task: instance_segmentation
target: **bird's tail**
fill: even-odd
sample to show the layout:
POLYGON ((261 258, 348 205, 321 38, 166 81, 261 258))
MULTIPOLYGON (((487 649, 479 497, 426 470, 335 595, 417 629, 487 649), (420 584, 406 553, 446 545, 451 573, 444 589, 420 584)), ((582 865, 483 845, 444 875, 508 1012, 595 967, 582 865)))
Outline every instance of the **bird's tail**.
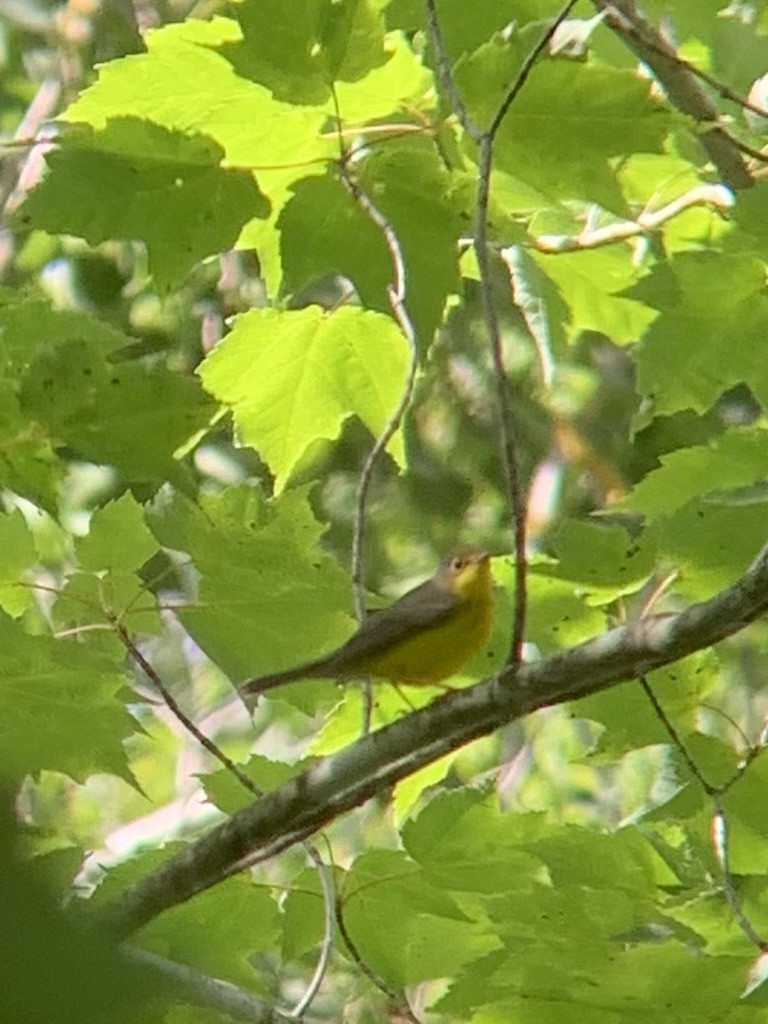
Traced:
POLYGON ((283 671, 249 679, 239 684, 238 688, 246 703, 254 703, 263 692, 288 683, 309 678, 329 678, 327 659, 323 659, 283 671))

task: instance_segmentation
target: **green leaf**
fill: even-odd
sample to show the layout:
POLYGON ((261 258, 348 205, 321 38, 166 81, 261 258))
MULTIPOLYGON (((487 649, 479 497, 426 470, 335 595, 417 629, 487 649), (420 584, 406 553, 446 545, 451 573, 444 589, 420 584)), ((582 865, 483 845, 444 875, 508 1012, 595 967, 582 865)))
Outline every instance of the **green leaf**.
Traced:
POLYGON ((257 169, 259 164, 275 165, 335 156, 336 140, 323 141, 318 136, 326 116, 324 109, 293 106, 276 100, 268 90, 238 74, 239 45, 243 37, 235 21, 217 17, 209 22, 198 21, 164 26, 148 35, 148 54, 130 56, 101 66, 96 83, 85 90, 63 115, 64 121, 88 124, 101 131, 112 117, 135 117, 189 136, 202 135, 221 146, 227 165, 257 169))
POLYGON ((559 560, 558 566, 550 571, 552 575, 572 582, 587 593, 594 604, 607 603, 622 595, 637 592, 653 572, 656 556, 655 538, 647 532, 633 536, 622 526, 575 520, 565 520, 558 529, 553 539, 553 547, 559 560))
MULTIPOLYGON (((363 695, 361 686, 352 682, 336 688, 337 702, 327 714, 320 729, 315 734, 309 746, 309 752, 314 755, 323 755, 333 754, 359 739, 361 735, 363 718, 363 695)), ((445 692, 437 687, 417 686, 395 686, 387 682, 373 682, 372 728, 376 730, 398 719, 414 708, 423 706, 445 692)))
POLYGON ((195 899, 174 907, 152 921, 141 930, 141 945, 152 952, 235 984, 254 987, 259 979, 250 960, 254 952, 270 951, 280 933, 278 906, 270 893, 253 885, 249 879, 241 875, 229 879, 224 883, 198 894, 195 899))
POLYGON ((175 451, 209 420, 214 407, 196 380, 170 371, 159 364, 150 368, 135 363, 110 361, 101 348, 89 340, 62 341, 53 351, 42 353, 28 374, 22 394, 22 404, 27 414, 44 426, 57 441, 68 444, 83 457, 115 466, 131 481, 159 481, 180 476, 174 457, 175 451))
POLYGON ((275 472, 277 486, 282 489, 305 451, 319 438, 336 439, 346 418, 354 413, 377 435, 393 412, 402 391, 407 362, 407 348, 401 334, 387 317, 345 306, 329 315, 317 306, 298 311, 254 310, 238 318, 232 331, 200 367, 200 377, 212 394, 232 407, 242 443, 256 447, 275 472))
POLYGON ((742 504, 735 502, 719 502, 705 498, 692 501, 663 521, 660 548, 665 558, 680 574, 675 582, 675 589, 693 600, 703 600, 730 585, 743 573, 765 542, 766 532, 765 527, 768 508, 762 495, 742 504))
MULTIPOLYGON (((599 746, 600 752, 609 756, 619 756, 627 751, 654 744, 667 744, 671 742, 668 732, 654 710, 650 701, 638 682, 634 681, 582 699, 574 703, 574 709, 579 716, 598 722, 605 728, 599 746)), ((680 736, 685 740, 697 727, 697 713, 702 699, 715 683, 721 667, 713 651, 703 651, 673 665, 649 674, 648 681, 657 699, 680 736)))
POLYGON ((126 680, 108 659, 91 652, 77 641, 28 636, 11 620, 0 615, 0 748, 4 771, 18 776, 39 771, 44 768, 64 772, 81 781, 94 772, 112 772, 132 782, 121 742, 137 728, 116 697, 126 680))
POLYGON ((223 167, 224 150, 216 141, 201 134, 192 136, 134 117, 123 116, 109 119, 100 132, 84 127, 63 136, 60 150, 47 155, 50 173, 29 197, 18 215, 21 226, 80 236, 95 245, 111 238, 140 239, 147 245, 150 269, 160 290, 165 291, 182 281, 192 266, 204 258, 233 247, 243 226, 253 217, 265 218, 270 208, 249 171, 223 167))
MULTIPOLYGON (((599 984, 599 978, 620 952, 623 944, 620 937, 646 925, 652 910, 648 903, 631 899, 627 894, 612 888, 596 888, 574 885, 553 885, 522 878, 515 891, 489 901, 488 913, 495 930, 504 944, 503 953, 493 954, 461 973, 437 1007, 444 1012, 465 1015, 471 1008, 482 1006, 495 1007, 516 995, 519 1002, 512 1012, 525 1014, 526 1001, 530 1000, 530 1009, 552 1003, 558 1006, 558 1019, 577 1020, 566 1007, 569 998, 576 1007, 593 1006, 588 989, 599 984), (561 1018, 560 1002, 566 1015, 561 1018)), ((599 1003, 595 1008, 601 1021, 599 1003)))
POLYGON ((554 369, 556 354, 562 353, 566 339, 566 322, 569 318, 569 310, 561 295, 561 291, 533 258, 522 246, 517 245, 506 248, 504 256, 509 272, 515 300, 523 315, 529 330, 535 341, 542 365, 541 370, 544 383, 550 382, 554 369))
POLYGON ((336 80, 335 87, 339 113, 344 125, 379 119, 430 101, 430 92, 434 87, 432 76, 425 68, 406 39, 398 33, 389 33, 384 40, 384 62, 373 67, 362 77, 354 81, 336 80))
POLYGON ((762 261, 750 255, 725 255, 712 252, 678 254, 672 262, 674 277, 670 280, 668 271, 661 271, 633 293, 659 306, 663 313, 651 326, 635 352, 638 390, 652 401, 656 415, 687 409, 704 412, 727 390, 741 383, 747 384, 760 402, 768 399, 768 364, 762 357, 762 343, 768 328, 768 297, 764 293, 764 267, 762 261))
MULTIPOLYGON (((442 318, 447 296, 459 291, 458 255, 455 244, 464 228, 459 209, 454 209, 453 182, 435 154, 419 142, 400 142, 372 151, 361 165, 359 184, 393 229, 407 272, 405 305, 414 322, 421 351, 425 353, 442 318)), ((305 179, 299 183, 279 219, 285 290, 296 291, 334 271, 351 279, 365 307, 390 313, 388 292, 395 275, 392 253, 388 249, 381 231, 335 177, 305 179)))
MULTIPOLYGON (((148 52, 101 65, 97 79, 65 112, 62 120, 92 127, 102 133, 111 119, 135 118, 167 131, 169 140, 181 134, 186 139, 185 146, 210 155, 217 146, 222 156, 216 165, 195 172, 221 188, 223 181, 228 183, 221 194, 229 201, 248 192, 248 208, 240 211, 234 201, 228 206, 230 228, 237 222, 243 225, 241 245, 252 245, 257 237, 262 245, 269 237, 269 229, 261 219, 266 213, 260 196, 266 196, 276 212, 285 200, 288 183, 316 170, 318 162, 338 157, 338 143, 331 133, 321 134, 327 118, 327 108, 300 106, 278 101, 268 89, 250 80, 249 58, 238 23, 223 17, 204 22, 200 20, 168 25, 147 35, 148 52), (246 172, 258 171, 258 191, 246 172)), ((172 259, 185 260, 175 243, 157 251, 161 269, 170 275, 172 259)), ((208 222, 208 244, 219 245, 224 233, 215 223, 208 222)), ((164 239, 176 238, 182 226, 177 219, 164 239)), ((204 195, 201 203, 207 210, 211 195, 204 195)), ((201 244, 206 234, 201 230, 197 234, 201 244)))
MULTIPOLYGON (((727 954, 749 955, 752 948, 751 942, 732 915, 724 912, 725 897, 721 891, 703 892, 698 898, 686 900, 665 908, 665 916, 675 920, 705 939, 704 948, 708 954, 716 956, 727 954)), ((746 915, 760 934, 768 925, 765 910, 765 883, 763 878, 736 879, 737 894, 746 915)))
MULTIPOLYGON (((585 331, 596 331, 604 334, 617 344, 633 343, 643 336, 658 314, 643 303, 627 296, 624 292, 638 280, 640 273, 629 247, 613 246, 595 250, 551 255, 534 252, 532 258, 550 282, 549 287, 555 286, 561 304, 565 303, 568 313, 568 334, 570 339, 576 339, 585 331)), ((534 221, 531 230, 538 234, 541 227, 534 221)))
POLYGON ((540 871, 541 862, 526 849, 527 841, 548 830, 543 818, 533 815, 516 816, 502 814, 494 804, 494 799, 477 791, 465 789, 436 796, 415 819, 407 822, 402 829, 402 839, 407 852, 425 869, 428 878, 436 885, 461 891, 486 893, 504 891, 517 886, 522 877, 533 877, 540 871))
MULTIPOLYGON (((289 962, 296 959, 316 947, 324 936, 326 910, 322 886, 317 868, 305 868, 293 879, 282 906, 282 956, 284 961, 289 962)), ((343 891, 345 876, 340 869, 330 867, 326 868, 332 876, 336 893, 343 891)), ((339 948, 343 947, 339 940, 339 948)))
MULTIPOLYGON (((442 0, 439 11, 440 25, 447 53, 451 61, 455 62, 463 52, 473 50, 496 32, 501 32, 513 23, 521 24, 532 21, 540 22, 558 13, 557 0, 476 0, 471 6, 460 0, 442 0)), ((425 31, 428 26, 423 0, 389 0, 385 7, 388 26, 412 30, 418 28, 425 31)))
POLYGON ((22 575, 38 560, 32 536, 20 511, 16 510, 9 515, 0 514, 0 606, 10 617, 17 617, 34 602, 34 588, 23 585, 22 575))
POLYGON ((674 884, 676 878, 655 852, 653 848, 634 828, 627 827, 605 835, 590 829, 564 826, 529 843, 529 849, 546 863, 553 884, 557 887, 564 885, 591 886, 597 888, 615 889, 641 897, 652 897, 656 895, 656 886, 674 884))
MULTIPOLYGON (((352 622, 346 613, 352 601, 348 579, 333 559, 319 551, 319 540, 324 528, 316 521, 302 492, 292 490, 269 504, 252 488, 243 486, 218 496, 205 496, 198 508, 179 496, 161 496, 148 513, 149 525, 165 546, 188 553, 201 575, 198 605, 184 608, 178 614, 188 631, 212 659, 234 680, 294 665, 335 647, 352 632, 352 622)), ((310 684, 298 684, 294 689, 308 695, 317 692, 310 684)))
POLYGON ((594 997, 599 1001, 619 1008, 622 1020, 634 1022, 645 1020, 654 1007, 664 1006, 669 1015, 683 1024, 721 1021, 724 1014, 737 1004, 744 987, 750 960, 749 956, 733 957, 702 957, 682 943, 668 941, 660 944, 637 945, 629 948, 607 965, 594 997))
POLYGON ((383 42, 384 36, 380 15, 372 4, 364 0, 297 0, 288 6, 281 0, 246 0, 235 9, 242 29, 252 76, 272 91, 277 99, 296 104, 317 104, 330 100, 330 84, 335 80, 356 81, 384 62, 383 42))
MULTIPOLYGON (((526 633, 529 641, 536 644, 542 653, 548 653, 585 640, 604 631, 606 627, 606 617, 603 610, 592 604, 576 591, 569 572, 564 572, 564 578, 559 578, 559 567, 542 556, 533 556, 529 562, 527 584, 528 609, 526 633)), ((494 563, 494 577, 503 588, 497 592, 497 606, 494 629, 489 647, 499 657, 508 650, 514 613, 513 597, 515 584, 514 564, 506 562, 494 563)))
POLYGON ((660 457, 661 467, 648 473, 633 489, 630 495, 622 502, 623 506, 639 511, 652 518, 679 509, 689 501, 709 494, 720 495, 735 488, 745 488, 765 479, 768 474, 768 432, 762 424, 747 428, 736 429, 703 445, 679 449, 660 457))
POLYGON ((456 759, 456 753, 451 753, 412 773, 396 784, 393 802, 393 807, 396 824, 400 825, 427 789, 436 785, 446 777, 456 759))
POLYGON ((397 851, 378 850, 359 856, 348 873, 343 894, 343 909, 345 924, 362 959, 391 984, 402 985, 448 975, 462 965, 490 951, 498 944, 487 932, 482 921, 473 921, 466 916, 448 894, 432 886, 419 868, 397 851))
POLYGON ((98 346, 107 352, 124 347, 129 341, 127 336, 106 322, 84 312, 54 309, 51 303, 6 290, 0 293, 0 352, 2 356, 0 371, 3 380, 16 389, 35 366, 40 356, 69 343, 80 342, 98 346))
POLYGON ((729 865, 734 875, 754 875, 763 880, 765 876, 765 864, 764 855, 766 839, 766 819, 761 812, 763 795, 768 778, 768 766, 758 758, 724 794, 722 802, 727 826, 729 865))
POLYGON ((93 570, 116 569, 128 571, 139 569, 157 550, 157 543, 145 524, 142 507, 129 495, 125 495, 97 510, 91 520, 88 535, 77 542, 77 554, 83 568, 93 570))
POLYGON ((0 481, 6 487, 50 512, 54 511, 58 497, 58 490, 63 474, 63 468, 54 455, 53 448, 45 432, 34 425, 22 412, 18 395, 6 384, 0 382, 0 481))
POLYGON ((53 608, 55 624, 60 628, 70 630, 98 625, 110 629, 96 631, 90 641, 107 656, 118 657, 123 647, 114 632, 114 618, 119 618, 128 629, 150 634, 161 634, 163 628, 154 598, 151 594, 147 594, 134 570, 111 569, 106 572, 94 573, 73 572, 59 592, 53 608))
MULTIPOLYGON (((668 114, 651 98, 648 86, 636 74, 593 64, 587 65, 569 61, 544 61, 534 67, 524 87, 510 107, 497 134, 494 152, 497 166, 551 197, 597 201, 616 212, 623 212, 624 204, 610 161, 627 150, 659 152, 671 122, 668 114), (553 131, 553 113, 557 111, 557 131, 553 131)), ((530 32, 513 35, 508 39, 497 36, 460 62, 456 69, 457 82, 472 115, 486 128, 517 75, 532 46, 530 32)))
MULTIPOLYGON (((209 802, 226 814, 232 814, 253 802, 256 798, 226 766, 199 776, 209 802)), ((263 793, 269 792, 307 768, 306 762, 290 764, 275 761, 260 755, 252 755, 246 763, 237 765, 239 769, 263 793)))

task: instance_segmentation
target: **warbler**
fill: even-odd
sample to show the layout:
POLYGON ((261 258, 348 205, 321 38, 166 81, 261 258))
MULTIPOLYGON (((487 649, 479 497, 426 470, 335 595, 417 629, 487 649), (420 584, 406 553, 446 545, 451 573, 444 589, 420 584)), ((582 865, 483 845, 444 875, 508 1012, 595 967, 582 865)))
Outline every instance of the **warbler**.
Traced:
POLYGON ((436 684, 457 672, 485 643, 491 630, 493 618, 493 586, 488 553, 472 549, 461 549, 445 559, 432 577, 405 594, 390 606, 372 613, 353 636, 329 655, 287 670, 247 680, 238 687, 250 702, 264 691, 299 679, 322 678, 345 680, 368 677, 415 685, 436 684))

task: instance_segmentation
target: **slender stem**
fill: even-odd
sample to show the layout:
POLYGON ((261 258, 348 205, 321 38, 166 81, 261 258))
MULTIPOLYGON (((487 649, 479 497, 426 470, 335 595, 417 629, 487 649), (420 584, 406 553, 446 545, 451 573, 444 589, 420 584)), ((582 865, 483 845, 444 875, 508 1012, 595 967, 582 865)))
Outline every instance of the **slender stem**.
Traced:
POLYGON ((578 0, 567 0, 563 7, 550 24, 537 43, 527 55, 513 83, 499 107, 485 134, 493 140, 511 105, 523 87, 537 59, 548 45, 558 28, 567 17, 578 0))
POLYGON ((469 137, 475 142, 479 144, 484 134, 469 113, 465 105, 452 73, 435 5, 435 0, 425 0, 429 36, 434 50, 441 87, 450 106, 469 137))
POLYGON ((708 782, 688 751, 677 730, 658 701, 645 676, 641 675, 639 681, 660 721, 691 772, 712 801, 713 811, 711 822, 711 838, 714 851, 721 868, 723 892, 737 923, 749 940, 763 952, 768 951, 768 941, 760 935, 745 912, 737 892, 730 867, 729 852, 728 823, 722 800, 723 795, 744 772, 747 761, 724 785, 715 786, 708 782))
POLYGON ((296 1003, 289 1015, 292 1019, 300 1019, 315 999, 327 971, 334 938, 336 917, 335 910, 337 902, 333 877, 331 868, 323 859, 317 847, 306 839, 303 846, 317 870, 323 895, 324 921, 324 933, 319 955, 313 976, 303 995, 296 1003))
POLYGON ((744 911, 741 901, 736 891, 730 866, 729 851, 729 842, 727 820, 721 800, 720 795, 716 794, 713 798, 715 810, 712 822, 712 835, 713 845, 720 864, 723 876, 723 890, 725 897, 737 923, 743 932, 752 943, 763 952, 768 952, 768 941, 756 929, 744 911))
POLYGON ((691 772, 698 781, 707 795, 711 797, 718 792, 718 788, 713 785, 706 779, 688 751, 681 737, 656 697, 645 675, 640 675, 638 679, 652 706, 655 713, 667 732, 673 744, 677 749, 691 772))
POLYGON ((413 1012, 408 1002, 368 965, 361 955, 348 930, 343 915, 343 909, 341 901, 337 898, 336 907, 336 921, 339 933, 343 940, 351 957, 359 969, 391 1002, 396 1009, 399 1017, 410 1022, 410 1024, 421 1024, 420 1020, 413 1012))
MULTIPOLYGON (((400 243, 393 226, 349 172, 350 155, 345 151, 343 137, 339 134, 339 172, 342 183, 357 204, 383 235, 392 263, 392 281, 387 290, 387 297, 394 317, 408 343, 410 355, 408 370, 398 403, 365 459, 359 479, 353 530, 351 568, 357 622, 362 625, 366 617, 363 564, 363 547, 368 499, 375 467, 390 441, 401 425, 412 398, 418 367, 418 347, 415 327, 405 304, 407 292, 407 268, 400 243)), ((373 711, 372 686, 370 680, 363 682, 363 733, 370 733, 373 711)), ((340 133, 342 122, 336 92, 332 90, 338 128, 340 133)))
MULTIPOLYGON (((169 709, 190 735, 237 779, 249 793, 259 800, 264 793, 230 757, 215 743, 187 716, 154 668, 145 657, 123 625, 115 616, 110 616, 110 621, 131 657, 147 676, 163 698, 169 709)), ((305 838, 303 844, 306 853, 317 869, 323 894, 324 910, 324 934, 316 967, 307 989, 287 1016, 293 1018, 300 1018, 315 998, 327 970, 334 937, 336 896, 331 872, 314 843, 305 838)))

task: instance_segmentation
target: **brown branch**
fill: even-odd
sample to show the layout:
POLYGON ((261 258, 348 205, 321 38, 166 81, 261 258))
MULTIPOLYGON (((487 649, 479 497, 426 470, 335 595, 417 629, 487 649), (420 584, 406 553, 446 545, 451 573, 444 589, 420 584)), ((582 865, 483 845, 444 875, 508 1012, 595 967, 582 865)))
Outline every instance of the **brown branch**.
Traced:
POLYGON ((515 569, 515 590, 512 635, 506 663, 517 667, 522 661, 527 609, 527 553, 526 546, 527 500, 520 467, 519 444, 503 357, 501 332, 494 298, 488 239, 488 217, 494 140, 508 111, 523 87, 535 63, 575 4, 576 0, 568 0, 526 57, 487 128, 480 129, 467 110, 455 80, 441 30, 434 0, 425 0, 430 41, 435 53, 441 87, 465 132, 478 146, 479 176, 478 180, 473 243, 479 270, 484 319, 492 356, 496 386, 502 458, 514 533, 515 569))
POLYGON ((509 499, 514 522, 515 579, 514 616, 511 642, 506 663, 517 667, 522 663, 527 611, 527 496, 521 473, 518 437, 504 364, 501 334, 494 298, 488 239, 488 218, 494 141, 507 113, 526 82, 535 63, 575 4, 575 0, 568 0, 524 60, 515 79, 498 108, 489 128, 483 133, 479 147, 479 176, 475 222, 474 248, 479 269, 484 314, 491 347, 500 420, 502 446, 509 499))
POLYGON ((127 935, 163 911, 210 887, 242 863, 284 849, 439 757, 534 711, 603 690, 680 659, 732 635, 768 610, 768 545, 738 582, 709 600, 675 614, 651 617, 622 626, 580 645, 519 668, 507 668, 496 677, 444 697, 324 759, 232 817, 134 885, 101 912, 119 936, 127 935))
POLYGON ((337 899, 336 906, 336 920, 338 931, 346 946, 349 955, 360 971, 378 989, 389 999, 398 1016, 412 1024, 422 1024, 412 1010, 406 999, 394 989, 376 972, 367 964, 361 955, 348 930, 343 915, 343 907, 341 901, 337 899))
MULTIPOLYGON (((411 403, 419 364, 418 346, 416 328, 406 306, 408 279, 406 263, 398 236, 391 222, 374 203, 348 169, 353 154, 347 153, 341 133, 342 119, 335 88, 332 92, 339 138, 339 167, 340 180, 355 202, 381 233, 390 256, 392 267, 392 280, 387 288, 387 297, 394 318, 401 330, 409 348, 409 365, 398 402, 365 459, 359 478, 354 519, 351 561, 351 573, 357 622, 362 626, 367 616, 363 575, 363 546, 367 507, 374 471, 386 448, 400 427, 411 403)), ((363 733, 370 732, 373 709, 372 687, 370 681, 364 681, 362 689, 363 697, 363 733)))
POLYGON ((146 675, 161 696, 166 705, 182 726, 204 749, 239 781, 244 788, 254 797, 259 798, 263 793, 234 761, 230 758, 204 733, 196 725, 183 710, 154 668, 145 657, 132 638, 123 624, 111 613, 107 612, 110 623, 132 659, 146 675))
MULTIPOLYGON (((187 716, 159 675, 137 646, 124 626, 115 616, 107 612, 112 626, 131 657, 147 676, 160 694, 171 712, 195 740, 228 770, 249 793, 258 800, 263 794, 261 790, 236 763, 187 716)), ((303 1014, 317 994, 327 969, 334 936, 334 909, 336 902, 335 892, 331 874, 315 844, 305 838, 303 845, 308 856, 317 870, 323 893, 324 915, 324 935, 317 964, 309 985, 290 1015, 298 1018, 303 1014)))
POLYGON ((655 695, 645 675, 639 675, 639 682, 650 702, 655 714, 662 724, 669 736, 672 743, 678 750, 683 760, 692 774, 697 780, 709 798, 718 793, 719 789, 707 780, 690 754, 675 726, 671 721, 655 695))
POLYGON ((641 674, 639 681, 656 714, 685 763, 712 803, 711 838, 714 851, 721 868, 723 893, 738 925, 750 941, 763 952, 768 951, 768 941, 760 935, 742 906, 730 866, 728 826, 727 816, 721 798, 744 772, 749 761, 745 761, 736 773, 724 784, 716 786, 709 782, 692 757, 676 728, 657 699, 645 676, 641 674))
POLYGON ((125 947, 123 951, 127 959, 150 969, 180 986, 183 990, 185 1002, 191 1002, 198 1006, 214 1010, 235 1020, 243 1021, 247 1024, 274 1024, 278 1019, 273 1006, 249 992, 221 979, 204 974, 188 966, 168 959, 146 950, 132 947, 125 947))
POLYGON ((734 190, 748 188, 754 184, 754 180, 742 160, 735 142, 719 124, 720 112, 701 86, 690 66, 679 58, 674 49, 653 26, 638 13, 633 0, 593 0, 595 7, 605 14, 605 22, 652 72, 673 106, 699 123, 713 125, 700 133, 698 138, 726 184, 734 190))

